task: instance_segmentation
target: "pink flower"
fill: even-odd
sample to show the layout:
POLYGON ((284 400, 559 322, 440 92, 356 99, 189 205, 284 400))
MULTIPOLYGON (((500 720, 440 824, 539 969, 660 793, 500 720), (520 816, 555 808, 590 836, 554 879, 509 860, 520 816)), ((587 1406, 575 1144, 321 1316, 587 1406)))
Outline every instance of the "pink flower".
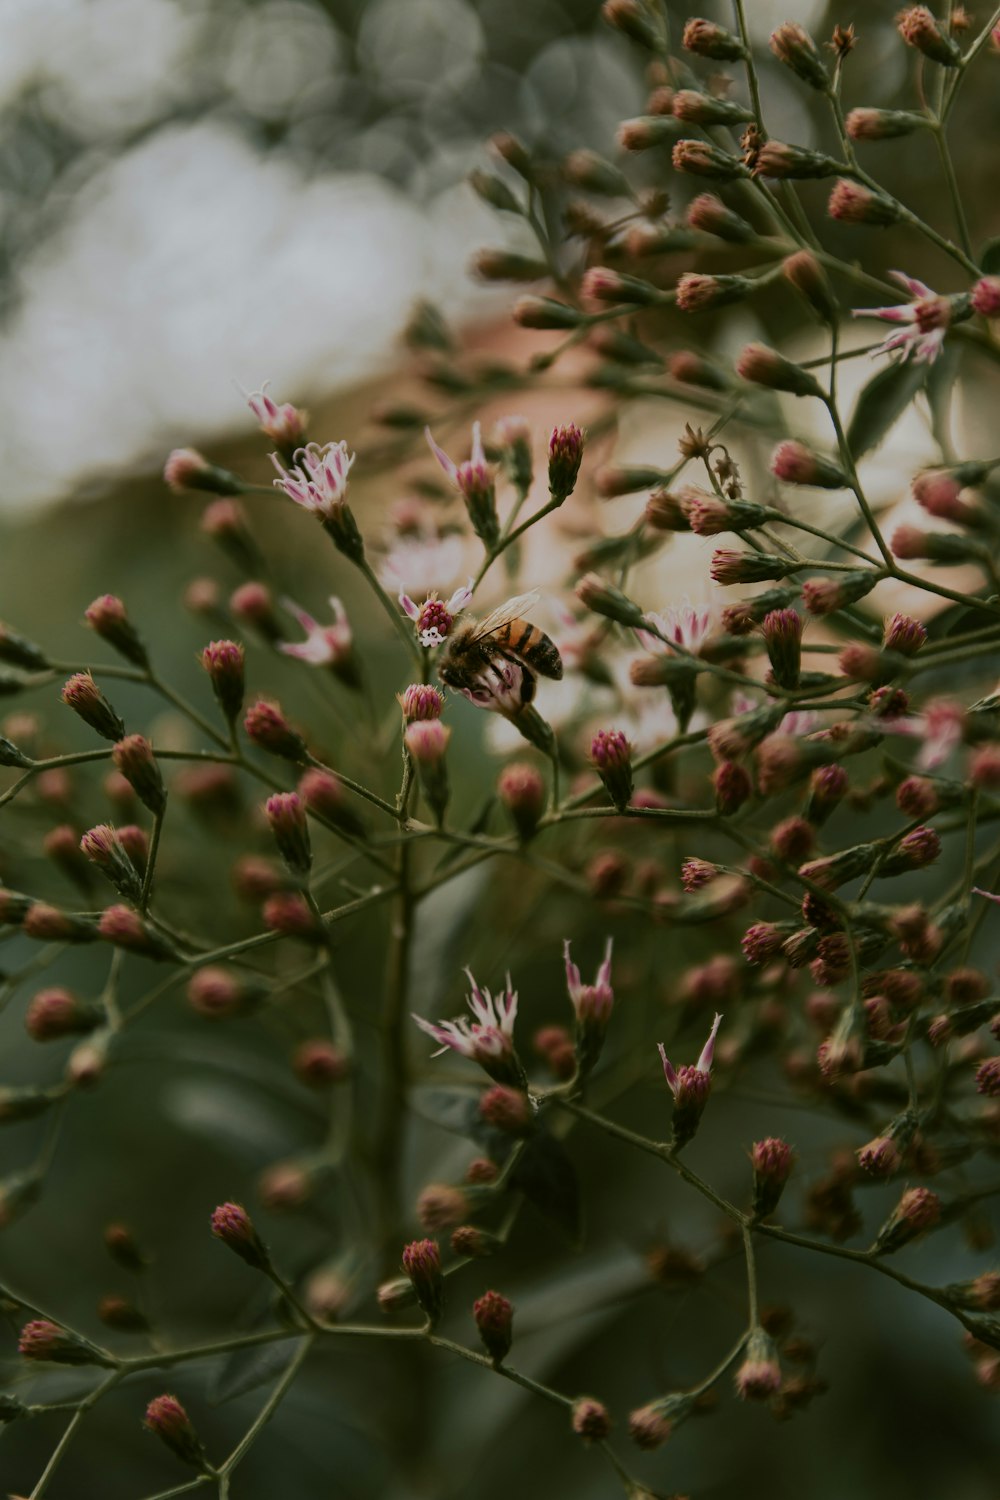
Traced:
POLYGON ((455 464, 433 438, 429 427, 425 427, 425 438, 433 454, 452 485, 463 493, 470 479, 483 480, 488 478, 489 473, 481 436, 481 424, 477 421, 472 426, 472 451, 469 459, 461 464, 455 464))
POLYGON ((509 1062, 514 1057, 513 1032, 517 1011, 518 997, 507 974, 505 991, 494 996, 488 989, 480 989, 470 971, 465 969, 472 991, 466 998, 473 1019, 464 1016, 452 1021, 430 1022, 414 1014, 413 1018, 420 1028, 440 1044, 436 1057, 450 1048, 476 1061, 501 1082, 508 1082, 509 1062))
POLYGON ((333 624, 323 627, 309 614, 289 599, 282 599, 283 607, 295 618, 306 633, 306 640, 299 643, 280 643, 278 649, 285 654, 316 666, 325 666, 342 662, 349 656, 352 645, 352 633, 343 604, 338 597, 332 596, 329 601, 333 615, 333 624))
POLYGON ((717 1033, 723 1017, 716 1013, 709 1036, 693 1069, 686 1067, 676 1070, 667 1058, 665 1048, 661 1042, 658 1046, 666 1080, 676 1099, 685 1081, 683 1075, 695 1071, 706 1076, 710 1074, 714 1053, 714 1047, 717 1033))
POLYGON ((306 414, 290 403, 277 404, 266 391, 269 382, 265 381, 259 391, 246 395, 247 402, 263 433, 274 442, 287 449, 292 449, 300 442, 306 427, 306 414))
POLYGON ((951 302, 947 297, 939 296, 923 283, 898 271, 890 271, 889 275, 901 285, 914 300, 908 303, 882 308, 852 310, 852 316, 871 316, 887 321, 909 325, 906 329, 892 335, 875 351, 875 355, 901 350, 904 361, 912 355, 916 363, 934 361, 941 351, 951 316, 951 302))
POLYGON ((396 535, 382 565, 380 579, 386 589, 396 594, 403 592, 425 598, 433 592, 442 591, 462 572, 465 558, 465 542, 457 532, 441 534, 432 526, 424 524, 418 528, 396 535))
POLYGON ((286 472, 277 454, 270 455, 279 477, 272 483, 282 489, 295 503, 327 520, 335 519, 345 500, 349 472, 355 460, 355 454, 349 454, 345 440, 329 443, 323 447, 314 442, 296 450, 293 463, 286 472))
POLYGON ((597 1020, 606 1022, 614 1002, 614 995, 611 983, 612 938, 608 938, 604 958, 591 985, 583 984, 578 966, 571 961, 569 939, 564 942, 564 954, 567 988, 578 1021, 597 1020))
POLYGON ((454 616, 470 602, 473 594, 471 577, 469 583, 455 590, 446 603, 441 602, 433 592, 418 606, 408 594, 401 592, 398 597, 400 605, 406 615, 414 622, 421 645, 428 648, 440 646, 450 632, 454 621, 454 616))
POLYGON ((649 612, 645 617, 660 633, 656 636, 647 630, 639 629, 636 634, 643 647, 654 654, 671 654, 671 648, 660 636, 674 642, 686 652, 696 655, 704 642, 712 634, 713 614, 710 606, 695 608, 686 598, 681 604, 669 606, 663 614, 649 612))
POLYGON ((915 762, 923 770, 934 770, 945 762, 962 740, 965 716, 962 706, 950 699, 932 699, 926 703, 922 714, 879 721, 879 730, 906 735, 923 741, 915 762))

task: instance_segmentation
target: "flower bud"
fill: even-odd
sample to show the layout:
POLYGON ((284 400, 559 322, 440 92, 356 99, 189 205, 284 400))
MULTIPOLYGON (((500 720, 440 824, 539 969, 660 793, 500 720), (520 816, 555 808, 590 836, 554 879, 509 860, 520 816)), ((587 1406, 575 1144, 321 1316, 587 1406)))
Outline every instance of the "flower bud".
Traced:
POLYGON ((152 959, 163 960, 176 959, 177 955, 169 942, 147 923, 134 911, 123 905, 114 905, 105 909, 100 918, 97 929, 99 936, 116 946, 152 959))
POLYGON ((137 1306, 127 1299, 116 1295, 109 1295, 101 1298, 98 1304, 97 1311, 98 1319, 108 1327, 124 1332, 147 1332, 150 1326, 148 1320, 137 1306))
POLYGON ((797 441, 789 440, 778 445, 772 457, 771 472, 783 482, 829 489, 840 489, 848 487, 847 477, 841 469, 831 461, 816 454, 797 441))
POLYGON ((682 37, 682 45, 688 50, 698 55, 717 61, 737 61, 746 58, 746 51, 740 40, 722 27, 708 20, 693 17, 686 22, 682 37))
POLYGON ((735 761, 724 761, 717 766, 712 775, 712 784, 715 796, 715 803, 718 813, 723 816, 732 816, 752 795, 752 782, 745 768, 735 761))
POLYGON ((611 498, 637 492, 659 484, 665 476, 661 470, 649 467, 634 467, 606 466, 599 470, 595 478, 597 492, 603 498, 611 498))
POLYGON ((765 1218, 774 1212, 779 1202, 792 1169, 794 1157, 791 1147, 780 1138, 768 1138, 754 1143, 751 1152, 751 1162, 753 1169, 753 1197, 752 1212, 755 1219, 765 1218))
POLYGON ((41 1042, 57 1039, 67 1036, 90 1033, 99 1023, 101 1018, 100 1009, 83 1004, 70 990, 60 987, 50 987, 37 992, 29 1003, 24 1020, 25 1028, 32 1039, 41 1042))
POLYGON ((621 149, 632 152, 640 152, 670 143, 676 139, 679 129, 677 122, 669 115, 649 113, 644 115, 625 120, 620 123, 617 133, 617 141, 621 149))
POLYGON ((292 873, 301 876, 307 876, 313 862, 305 807, 296 792, 273 794, 267 801, 264 808, 267 819, 279 851, 286 865, 292 873))
POLYGON ((168 457, 164 469, 164 480, 171 489, 179 493, 190 490, 199 490, 224 495, 241 494, 245 486, 236 476, 209 463, 197 450, 186 448, 173 450, 168 457))
POLYGON ((775 682, 782 687, 791 689, 798 686, 800 673, 803 620, 794 609, 783 609, 769 612, 762 621, 761 629, 775 682))
MULTIPOLYGON (((503 249, 483 248, 473 255, 469 267, 471 274, 486 282, 529 282, 547 279, 549 272, 546 263, 539 259, 503 249)), ((426 416, 420 421, 415 421, 409 425, 422 426, 426 421, 426 416)))
POLYGON ((585 302, 593 304, 626 304, 638 306, 653 305, 662 300, 662 292, 650 282, 604 266, 595 266, 586 271, 581 281, 580 294, 585 302))
POLYGON ((750 224, 726 205, 722 200, 712 193, 704 193, 695 198, 688 207, 686 217, 688 226, 703 233, 711 234, 730 243, 744 244, 756 238, 756 232, 750 224))
POLYGON ((941 1201, 937 1195, 925 1187, 917 1187, 906 1190, 891 1214, 881 1227, 874 1243, 873 1250, 876 1254, 892 1253, 923 1234, 937 1224, 941 1216, 941 1201))
MULTIPOLYGON (((450 1239, 450 1247, 457 1256, 470 1259, 489 1258, 500 1246, 501 1242, 492 1234, 473 1225, 461 1225, 452 1232, 450 1239)), ((494 1179, 497 1174, 494 1167, 494 1179)))
POLYGON ((402 1252, 402 1264, 404 1272, 410 1281, 420 1306, 432 1325, 439 1321, 444 1305, 445 1287, 438 1242, 430 1238, 409 1243, 402 1252))
POLYGON ((854 603, 865 597, 875 586, 878 581, 878 574, 873 570, 859 570, 846 573, 839 573, 833 576, 809 579, 802 585, 802 600, 811 614, 817 617, 823 617, 854 603))
POLYGON ((753 343, 744 348, 736 364, 736 369, 741 378, 769 388, 788 392, 797 396, 822 396, 822 390, 813 375, 766 346, 753 343))
POLYGON ((0 913, 7 912, 3 920, 16 922, 15 912, 20 916, 20 924, 25 935, 41 941, 80 943, 95 941, 99 934, 92 917, 75 915, 44 902, 30 902, 25 910, 20 903, 30 898, 22 898, 16 893, 7 893, 0 891, 0 913))
POLYGON ((422 720, 408 724, 404 732, 404 744, 415 765, 423 794, 439 823, 443 820, 449 797, 449 787, 445 754, 452 731, 439 720, 422 720))
POLYGON ((903 525, 896 528, 890 540, 891 549, 895 556, 903 560, 924 560, 947 564, 984 560, 983 548, 980 544, 958 533, 924 531, 917 527, 903 525))
POLYGON ((324 769, 314 768, 304 773, 298 784, 299 795, 314 816, 343 832, 357 837, 365 834, 365 824, 354 808, 350 794, 336 775, 324 769))
POLYGON ((321 945, 326 942, 326 930, 302 895, 292 891, 277 891, 265 900, 261 914, 266 927, 270 930, 285 936, 298 938, 305 942, 321 945))
POLYGON ((417 1201, 416 1215, 423 1228, 430 1230, 443 1229, 457 1224, 467 1217, 469 1209, 469 1196, 460 1188, 444 1184, 432 1184, 422 1190, 417 1201))
POLYGON ((756 154, 752 174, 755 178, 788 179, 812 179, 833 176, 841 168, 841 164, 822 153, 780 141, 767 140, 756 154))
POLYGON ((100 690, 89 672, 81 672, 69 677, 61 692, 62 701, 102 737, 112 741, 120 740, 125 734, 124 724, 100 690))
POLYGON ((444 707, 444 698, 436 688, 426 684, 410 684, 402 694, 396 695, 407 723, 423 720, 432 720, 440 718, 444 707))
POLYGON ((582 324, 585 316, 574 307, 551 298, 535 296, 521 297, 515 304, 512 313, 515 323, 522 327, 541 330, 573 330, 582 324))
POLYGON ((124 604, 117 596, 106 594, 93 601, 85 612, 85 619, 96 634, 127 660, 145 671, 149 664, 146 649, 134 627, 128 618, 124 604))
POLYGON ((128 900, 138 903, 142 895, 143 884, 140 875, 128 855, 115 829, 108 825, 99 825, 84 833, 80 841, 81 849, 88 859, 101 871, 120 894, 128 900))
POLYGON ((163 812, 166 802, 166 796, 161 773, 149 742, 141 734, 133 734, 118 741, 113 748, 112 757, 115 766, 135 792, 144 806, 157 815, 163 812))
POLYGON ((195 971, 187 983, 186 997, 193 1010, 207 1019, 222 1019, 244 1013, 256 1003, 262 992, 246 981, 238 969, 216 965, 208 965, 195 971))
POLYGON ((955 41, 942 31, 928 7, 919 5, 911 7, 900 14, 897 19, 897 28, 902 39, 910 46, 918 50, 931 60, 945 67, 958 67, 962 59, 961 50, 955 41))
POLYGON ((209 677, 216 700, 228 723, 232 725, 238 716, 243 705, 244 691, 244 671, 245 653, 242 645, 228 640, 211 642, 202 652, 200 660, 209 677))
POLYGON ((810 34, 798 23, 788 21, 776 28, 769 38, 770 49, 776 58, 795 73, 801 80, 820 92, 828 92, 831 78, 810 34))
POLYGON ((890 876, 924 868, 937 860, 941 849, 940 837, 932 827, 920 827, 905 835, 893 848, 882 862, 879 873, 884 876, 890 876))
POLYGON ((785 278, 805 299, 822 319, 829 323, 836 323, 838 316, 838 306, 830 285, 821 265, 812 253, 807 250, 801 250, 786 258, 782 265, 782 272, 785 278))
POLYGON ((49 660, 42 648, 35 643, 23 637, 0 621, 0 661, 28 671, 46 670, 49 665, 49 660))
POLYGON ((244 720, 244 730, 256 746, 280 757, 298 762, 307 759, 307 751, 304 741, 291 727, 278 703, 260 698, 247 710, 244 720))
POLYGON ((512 1341, 513 1306, 506 1298, 494 1291, 487 1291, 473 1305, 473 1314, 484 1348, 495 1365, 499 1366, 508 1355, 512 1341))
POLYGON ((971 304, 974 311, 987 318, 995 318, 1000 316, 1000 277, 994 275, 984 277, 977 281, 972 291, 971 298, 971 304))
POLYGON ((631 189, 627 179, 619 169, 592 150, 582 149, 570 153, 563 162, 563 175, 566 181, 577 187, 602 196, 613 197, 629 197, 631 189))
POLYGON ((318 1089, 326 1089, 342 1082, 350 1076, 351 1066, 349 1057, 332 1042, 323 1038, 315 1038, 300 1043, 293 1056, 292 1064, 297 1077, 307 1086, 318 1089))
POLYGON ((255 1269, 267 1271, 270 1266, 269 1255, 246 1210, 240 1205, 233 1202, 225 1202, 214 1209, 211 1216, 211 1232, 247 1264, 255 1269))
POLYGON ((686 138, 676 141, 672 151, 672 165, 678 172, 719 181, 733 181, 747 176, 747 171, 741 159, 705 140, 686 138))
POLYGON ((155 1434, 180 1460, 205 1472, 207 1462, 204 1448, 183 1406, 174 1395, 164 1394, 152 1399, 147 1406, 143 1424, 147 1430, 155 1434))
POLYGON ((605 22, 652 52, 662 44, 659 29, 653 22, 645 0, 604 0, 602 15, 605 22))
POLYGON ((772 554, 751 552, 741 552, 723 548, 713 553, 710 565, 710 574, 714 582, 724 586, 739 583, 746 583, 780 579, 788 575, 789 569, 788 560, 772 554))
POLYGON ((229 598, 229 608, 238 622, 256 631, 262 639, 271 644, 284 641, 285 631, 276 610, 271 590, 263 583, 256 581, 248 581, 236 589, 229 598))
POLYGON ((580 1397, 574 1403, 572 1410, 572 1430, 587 1443, 604 1441, 609 1435, 611 1428, 611 1420, 606 1407, 598 1400, 588 1397, 580 1397))
POLYGON ((660 1446, 668 1439, 675 1428, 688 1416, 695 1405, 696 1398, 685 1393, 676 1393, 662 1398, 632 1412, 629 1417, 629 1435, 641 1450, 650 1451, 660 1446))
POLYGON ((737 101, 704 93, 698 90, 686 89, 674 93, 672 113, 677 120, 706 126, 746 123, 754 119, 752 111, 737 101))
POLYGON ((899 612, 884 621, 883 640, 883 648, 909 658, 915 655, 927 641, 927 631, 919 621, 899 612))
POLYGON ((21 1329, 18 1342, 18 1351, 24 1358, 37 1361, 76 1365, 108 1363, 100 1350, 81 1337, 57 1325, 48 1319, 40 1318, 30 1321, 21 1329))
POLYGON ((608 583, 596 573, 588 573, 578 583, 575 590, 576 596, 589 610, 634 629, 642 626, 644 617, 641 608, 614 586, 608 583))
POLYGON ((497 786, 498 796, 508 812, 522 841, 526 841, 534 835, 543 812, 545 792, 543 779, 535 767, 526 763, 514 763, 504 768, 498 779, 497 786))
POLYGON ((624 734, 617 730, 602 730, 595 735, 591 743, 590 758, 614 806, 620 811, 624 811, 630 801, 633 789, 630 746, 624 734))
POLYGON ((914 112, 873 108, 855 108, 846 116, 847 135, 854 141, 870 141, 896 138, 908 135, 927 124, 926 117, 914 112))
POLYGON ((975 1077, 975 1084, 977 1092, 982 1095, 991 1098, 1000 1097, 1000 1058, 995 1057, 986 1060, 978 1067, 975 1077))
POLYGON ((767 1401, 780 1390, 782 1382, 781 1370, 774 1342, 764 1330, 758 1327, 752 1331, 747 1341, 744 1360, 735 1373, 736 1393, 744 1400, 767 1401))
POLYGON ((859 183, 842 178, 835 185, 828 200, 827 211, 830 217, 841 222, 858 225, 886 226, 897 223, 903 218, 904 210, 895 200, 880 192, 873 191, 859 183))
POLYGON ((584 433, 573 422, 553 429, 550 438, 548 454, 548 481, 550 494, 553 500, 564 501, 574 491, 582 460, 584 445, 584 433))

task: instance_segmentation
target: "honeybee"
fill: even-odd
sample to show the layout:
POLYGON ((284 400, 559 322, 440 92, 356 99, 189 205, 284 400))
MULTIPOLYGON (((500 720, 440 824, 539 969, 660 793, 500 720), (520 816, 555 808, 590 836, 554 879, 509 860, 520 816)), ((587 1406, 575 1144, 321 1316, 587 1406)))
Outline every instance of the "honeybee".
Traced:
POLYGON ((448 686, 462 692, 477 706, 514 716, 533 701, 536 687, 536 673, 557 680, 563 677, 563 664, 556 646, 546 634, 523 617, 524 613, 538 602, 540 596, 535 591, 512 598, 479 621, 460 622, 448 639, 437 670, 440 680, 448 686))

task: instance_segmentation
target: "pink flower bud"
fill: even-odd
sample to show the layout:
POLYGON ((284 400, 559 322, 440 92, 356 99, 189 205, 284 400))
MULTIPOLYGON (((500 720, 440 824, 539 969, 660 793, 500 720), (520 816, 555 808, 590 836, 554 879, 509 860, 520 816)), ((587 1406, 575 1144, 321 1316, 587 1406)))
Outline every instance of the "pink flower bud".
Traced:
POLYGON ((249 581, 237 588, 230 597, 229 606, 232 613, 239 622, 253 629, 268 643, 273 644, 284 640, 285 630, 278 616, 271 591, 265 584, 255 581, 249 581))
POLYGON ((259 698, 247 711, 244 720, 244 729, 250 739, 260 748, 283 758, 299 762, 307 758, 307 751, 304 741, 291 727, 278 703, 259 698))
POLYGON ((89 672, 73 674, 66 682, 61 693, 62 701, 102 737, 112 741, 119 741, 125 733, 124 724, 100 690, 89 672))
POLYGON ((764 1218, 773 1213, 777 1206, 793 1167, 794 1155, 791 1147, 783 1140, 771 1137, 754 1143, 751 1152, 751 1162, 753 1170, 753 1218, 764 1218))
POLYGON ((179 493, 190 490, 206 491, 222 495, 230 495, 242 493, 244 486, 235 475, 213 465, 196 450, 186 448, 173 450, 167 459, 164 469, 164 480, 172 490, 179 493))
POLYGON ((730 275, 709 275, 700 273, 688 272, 680 277, 676 290, 676 306, 683 312, 701 312, 742 300, 753 288, 753 282, 745 277, 730 275))
POLYGON ((133 734, 117 741, 112 752, 112 759, 116 768, 129 784, 146 807, 155 814, 162 813, 166 801, 162 777, 151 746, 141 734, 133 734))
POLYGON ((747 1341, 745 1359, 736 1372, 735 1379, 737 1393, 743 1400, 766 1401, 778 1393, 782 1383, 781 1371, 774 1342, 761 1328, 756 1328, 747 1341))
POLYGON ((793 71, 801 80, 820 92, 826 92, 830 85, 829 74, 813 39, 799 23, 788 21, 779 26, 770 36, 769 43, 771 51, 778 60, 793 71))
POLYGON ((509 765, 501 772, 497 782, 497 793, 512 819, 521 839, 526 841, 534 835, 544 808, 545 789, 543 778, 534 766, 520 761, 509 765))
POLYGON ((305 807, 296 792, 275 793, 267 800, 264 810, 280 854, 290 871, 297 875, 307 875, 312 865, 312 855, 305 807))
POLYGON ((495 1365, 500 1365, 508 1354, 512 1341, 513 1306, 507 1299, 495 1291, 488 1291, 473 1304, 473 1314, 484 1348, 495 1365))
POLYGON ((70 990, 60 987, 51 987, 37 992, 29 1004, 24 1019, 25 1028, 32 1039, 41 1042, 57 1039, 70 1035, 85 1034, 93 1030, 100 1020, 100 1012, 94 1007, 84 1005, 70 990))
POLYGON ((444 1304, 445 1287, 438 1242, 430 1238, 409 1243, 402 1252, 402 1266, 413 1287, 418 1302, 431 1325, 440 1319, 444 1304))
POLYGON ((253 1227, 253 1220, 240 1203, 220 1203, 219 1208, 211 1210, 211 1233, 239 1257, 256 1271, 266 1271, 270 1263, 264 1242, 253 1227))
POLYGON ((405 720, 409 723, 417 721, 440 719, 444 706, 444 698, 438 690, 428 684, 410 684, 402 694, 397 695, 405 720))
POLYGON ((295 937, 307 942, 321 944, 326 941, 326 932, 304 897, 294 891, 278 891, 269 896, 264 902, 262 917, 266 927, 284 936, 295 937))
POLYGON ((147 1407, 143 1423, 147 1430, 155 1434, 182 1461, 201 1470, 205 1470, 206 1460, 204 1448, 183 1406, 174 1395, 163 1394, 150 1401, 147 1407))
POLYGON ((416 1215, 422 1227, 428 1230, 438 1230, 456 1225, 468 1217, 469 1201, 467 1194, 460 1188, 444 1184, 431 1184, 420 1192, 416 1207, 416 1215))
POLYGON ((975 312, 987 318, 995 318, 1000 316, 1000 277, 992 275, 981 278, 973 288, 971 296, 972 306, 975 312))
POLYGON ((948 67, 957 67, 961 60, 961 51, 957 44, 941 29, 927 6, 920 5, 909 8, 897 17, 897 30, 906 43, 940 65, 948 67))
POLYGON ((847 478, 838 466, 793 439, 780 443, 772 456, 771 471, 782 482, 822 488, 839 489, 847 487, 847 478))
POLYGON ((163 960, 177 958, 174 950, 167 940, 141 918, 138 913, 123 905, 114 905, 105 909, 98 923, 98 932, 100 936, 114 945, 150 958, 163 960))
POLYGON ((574 490, 581 465, 584 447, 584 433, 576 424, 570 423, 553 429, 549 443, 548 470, 548 482, 552 499, 565 500, 574 490))
POLYGON ((148 656, 137 632, 128 618, 124 604, 115 595, 107 594, 93 601, 85 612, 85 619, 95 633, 127 660, 143 669, 148 668, 148 656))
POLYGON ((848 179, 839 179, 831 193, 827 207, 829 216, 841 222, 860 225, 886 226, 898 222, 903 214, 902 208, 892 199, 848 179))
POLYGON ((209 677, 215 697, 227 721, 231 724, 236 720, 243 705, 245 652, 242 645, 228 640, 211 642, 201 653, 201 663, 209 677))
POLYGON ((209 965, 197 970, 188 981, 186 995, 189 1003, 196 1012, 209 1019, 223 1019, 246 1012, 257 998, 257 992, 246 985, 238 970, 215 965, 209 965))
POLYGON ((994 1057, 983 1062, 976 1071, 975 1080, 977 1092, 989 1098, 1000 1097, 1000 1057, 994 1057))
POLYGON ((698 18, 691 18, 685 24, 682 39, 684 48, 701 56, 717 61, 737 61, 746 57, 746 51, 739 39, 714 22, 698 18))
POLYGON ((609 1435, 611 1428, 611 1420, 606 1407, 598 1400, 588 1397, 580 1397, 574 1403, 572 1410, 572 1430, 587 1443, 604 1441, 609 1435))
POLYGON ((315 1038, 300 1043, 293 1056, 293 1068, 300 1081, 313 1088, 325 1089, 342 1082, 351 1075, 350 1058, 332 1042, 322 1038, 315 1038))
POLYGON ((47 1319, 39 1318, 28 1322, 21 1329, 18 1342, 18 1351, 24 1358, 41 1362, 50 1362, 74 1365, 107 1363, 99 1351, 85 1340, 47 1319))

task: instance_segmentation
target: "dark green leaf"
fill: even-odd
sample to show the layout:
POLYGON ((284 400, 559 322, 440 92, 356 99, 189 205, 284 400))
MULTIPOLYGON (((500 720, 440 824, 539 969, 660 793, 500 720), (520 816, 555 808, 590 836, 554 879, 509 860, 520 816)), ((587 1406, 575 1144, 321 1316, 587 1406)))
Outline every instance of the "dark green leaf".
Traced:
POLYGON ((859 394, 847 433, 848 444, 855 460, 881 443, 926 380, 928 367, 924 364, 898 360, 879 371, 866 385, 859 394))
POLYGON ((926 390, 931 414, 932 431, 936 442, 945 454, 951 452, 950 428, 951 401, 958 375, 958 369, 961 357, 961 348, 955 341, 946 343, 939 358, 929 367, 926 390))
POLYGON ((478 1090, 457 1087, 453 1088, 429 1086, 417 1088, 414 1092, 412 1101, 414 1110, 423 1118, 449 1132, 465 1136, 472 1136, 479 1122, 478 1106, 480 1095, 478 1090))
POLYGON ((562 1142, 540 1130, 529 1142, 511 1174, 511 1184, 522 1193, 547 1217, 555 1223, 574 1241, 579 1240, 582 1226, 579 1186, 576 1171, 562 1142))
POLYGON ((262 1386, 276 1382, 294 1354, 295 1340, 290 1338, 248 1349, 238 1349, 229 1353, 212 1383, 209 1398, 213 1405, 219 1405, 262 1386))
POLYGON ((993 275, 1000 273, 1000 237, 994 237, 985 242, 980 257, 980 266, 984 274, 993 275))

